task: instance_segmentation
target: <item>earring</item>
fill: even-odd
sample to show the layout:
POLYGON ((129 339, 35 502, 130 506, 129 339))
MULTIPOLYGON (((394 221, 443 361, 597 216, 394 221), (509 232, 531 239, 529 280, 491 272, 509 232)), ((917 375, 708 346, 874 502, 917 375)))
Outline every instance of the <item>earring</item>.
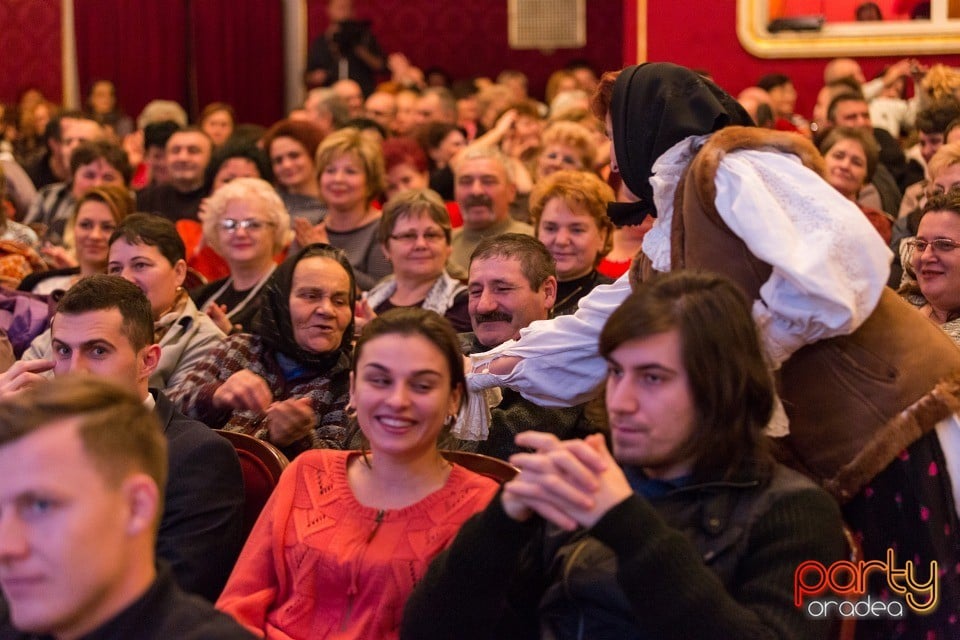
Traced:
POLYGON ((456 415, 455 414, 452 414, 448 415, 444 422, 444 427, 446 428, 450 428, 454 423, 456 419, 456 415))
POLYGON ((353 406, 352 402, 349 402, 344 409, 344 412, 349 419, 353 419, 356 418, 357 412, 356 408, 353 406))

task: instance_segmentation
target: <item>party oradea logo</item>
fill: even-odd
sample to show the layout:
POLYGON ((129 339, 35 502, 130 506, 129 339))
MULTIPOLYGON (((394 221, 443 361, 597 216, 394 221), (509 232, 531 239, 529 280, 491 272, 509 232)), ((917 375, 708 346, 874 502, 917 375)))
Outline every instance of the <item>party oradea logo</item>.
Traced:
POLYGON ((901 619, 909 613, 924 615, 933 612, 939 604, 939 578, 937 561, 930 561, 928 573, 911 561, 906 561, 901 569, 897 567, 894 549, 887 549, 886 562, 880 560, 860 561, 837 561, 827 566, 817 561, 807 561, 800 564, 794 573, 794 603, 810 617, 819 619, 833 617, 868 619, 889 618, 901 619), (869 578, 875 575, 884 575, 890 596, 882 598, 867 593, 869 578))

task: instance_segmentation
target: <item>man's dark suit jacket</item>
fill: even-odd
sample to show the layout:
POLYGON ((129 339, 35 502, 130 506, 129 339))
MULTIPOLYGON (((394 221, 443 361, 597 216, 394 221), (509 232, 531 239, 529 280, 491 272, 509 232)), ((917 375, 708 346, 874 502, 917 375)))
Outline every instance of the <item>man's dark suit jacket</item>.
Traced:
POLYGON ((213 602, 217 599, 233 567, 243 543, 244 484, 238 457, 231 443, 203 424, 180 413, 162 393, 151 389, 156 401, 156 411, 168 443, 169 469, 164 508, 157 543, 157 555, 170 564, 177 582, 186 591, 198 594, 213 602))

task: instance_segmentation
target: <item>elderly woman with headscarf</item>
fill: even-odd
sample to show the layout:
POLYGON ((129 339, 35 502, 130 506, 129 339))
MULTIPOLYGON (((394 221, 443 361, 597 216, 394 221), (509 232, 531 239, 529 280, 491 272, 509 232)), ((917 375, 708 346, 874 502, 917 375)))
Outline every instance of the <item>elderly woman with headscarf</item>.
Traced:
POLYGON ((342 448, 347 419, 344 409, 347 405, 351 343, 356 286, 351 266, 341 251, 323 243, 306 246, 279 266, 264 286, 260 308, 248 332, 235 334, 211 351, 188 372, 184 381, 168 395, 186 414, 210 426, 251 434, 273 443, 291 458, 308 448, 342 448))
MULTIPOLYGON (((667 63, 650 63, 604 77, 594 107, 605 119, 612 142, 611 161, 639 202, 609 209, 616 225, 638 224, 648 215, 657 216, 632 275, 636 278, 683 268, 715 271, 731 277, 749 295, 768 359, 779 370, 782 405, 769 430, 772 435, 789 436, 777 439, 789 457, 845 504, 845 517, 862 534, 867 559, 882 559, 892 539, 900 556, 933 559, 952 567, 960 561, 956 496, 960 495, 960 473, 951 478, 947 470, 960 468, 960 425, 952 411, 960 402, 960 353, 946 336, 885 287, 892 255, 860 210, 823 179, 823 160, 810 143, 796 136, 749 128, 749 118, 728 94, 689 70, 667 63)), ((626 277, 583 298, 577 314, 530 326, 522 339, 474 356, 473 388, 505 385, 542 404, 573 404, 591 397, 607 368, 597 351, 597 336, 605 320, 630 292, 626 277)), ((960 607, 960 575, 943 579, 941 613, 960 607)), ((932 629, 947 626, 946 613, 921 618, 917 628, 932 629)))

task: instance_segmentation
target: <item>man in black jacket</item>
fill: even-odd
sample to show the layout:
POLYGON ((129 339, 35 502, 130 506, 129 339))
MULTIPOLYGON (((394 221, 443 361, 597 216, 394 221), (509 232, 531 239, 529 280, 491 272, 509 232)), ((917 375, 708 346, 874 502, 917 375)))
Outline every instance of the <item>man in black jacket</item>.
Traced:
POLYGON ((219 640, 253 638, 243 628, 199 598, 185 594, 175 584, 167 567, 155 565, 154 550, 167 472, 167 445, 157 422, 139 396, 118 385, 91 376, 70 376, 42 383, 0 402, 0 464, 7 475, 0 490, 0 582, 5 600, 0 600, 0 639, 57 638, 143 639, 180 638, 219 640))
POLYGON ((243 480, 237 456, 231 444, 203 424, 181 414, 160 391, 148 389, 148 381, 160 358, 160 347, 154 343, 154 327, 149 302, 137 286, 115 276, 98 275, 83 279, 65 294, 51 323, 54 361, 18 362, 0 380, 0 390, 7 393, 32 384, 44 370, 52 368, 57 376, 69 373, 93 374, 115 381, 137 395, 159 417, 169 450, 169 473, 156 548, 157 555, 169 563, 180 587, 214 601, 222 589, 242 546, 243 480))

